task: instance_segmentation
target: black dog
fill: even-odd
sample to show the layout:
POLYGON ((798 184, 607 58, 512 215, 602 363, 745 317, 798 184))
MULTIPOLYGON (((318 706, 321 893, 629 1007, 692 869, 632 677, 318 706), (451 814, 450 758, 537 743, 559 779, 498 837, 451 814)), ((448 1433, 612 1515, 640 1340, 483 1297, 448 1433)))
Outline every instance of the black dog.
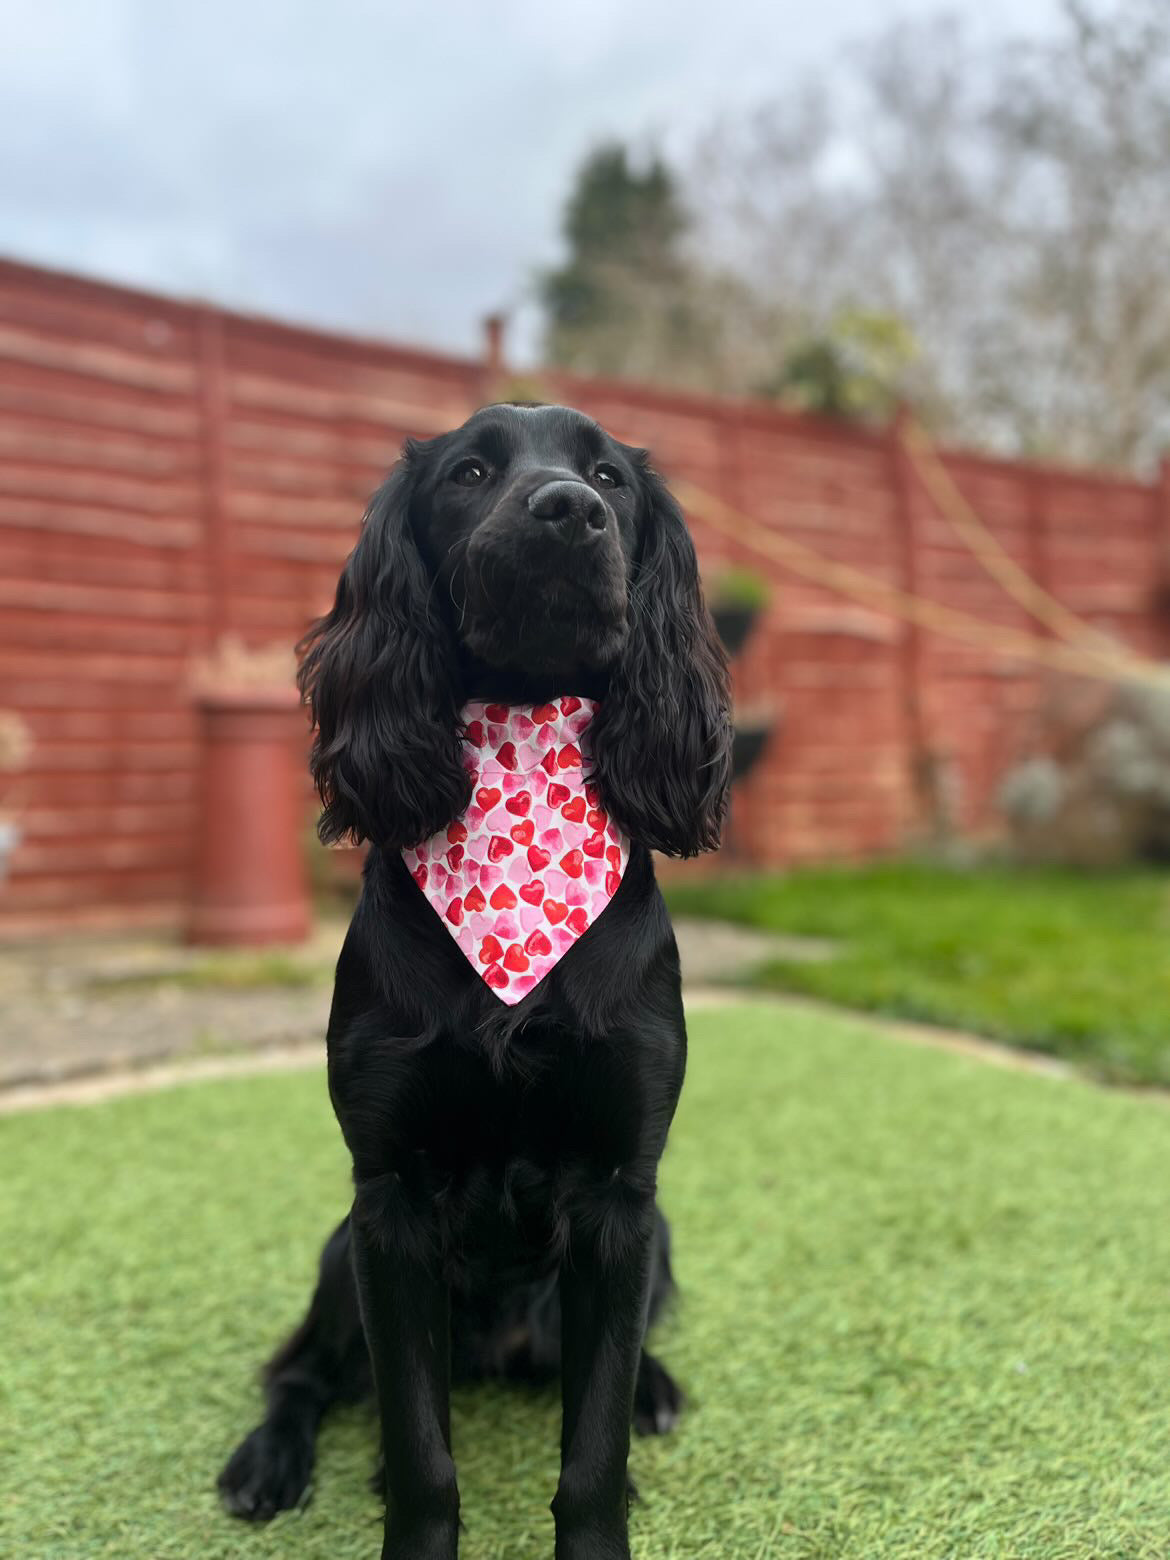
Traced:
POLYGON ((553 1504, 558 1560, 627 1556, 629 1424, 651 1433, 671 1427, 681 1398, 669 1375, 643 1348, 646 1329, 671 1289, 667 1228, 655 1206, 657 1168, 683 1081, 686 1043, 676 942, 654 876, 650 850, 683 857, 717 846, 728 793, 730 745, 726 662, 701 596, 693 547, 679 510, 641 452, 616 442, 585 416, 563 408, 498 405, 479 411, 459 431, 408 447, 372 503, 329 612, 308 634, 300 679, 317 727, 311 766, 324 804, 321 838, 371 841, 361 898, 340 957, 328 1037, 329 1090, 354 1166, 352 1213, 328 1241, 308 1316, 267 1368, 267 1416, 227 1462, 219 1486, 230 1511, 257 1519, 298 1503, 310 1478, 317 1427, 329 1405, 376 1389, 382 1426, 387 1512, 383 1558, 453 1560, 460 1506, 448 1424, 451 1374, 532 1377, 562 1371, 562 1471, 553 1504), (571 695, 598 701, 587 760, 594 793, 631 843, 624 873, 608 907, 523 1000, 505 1006, 454 940, 405 867, 402 851, 456 824, 472 803, 460 711, 470 698, 525 706, 571 695))

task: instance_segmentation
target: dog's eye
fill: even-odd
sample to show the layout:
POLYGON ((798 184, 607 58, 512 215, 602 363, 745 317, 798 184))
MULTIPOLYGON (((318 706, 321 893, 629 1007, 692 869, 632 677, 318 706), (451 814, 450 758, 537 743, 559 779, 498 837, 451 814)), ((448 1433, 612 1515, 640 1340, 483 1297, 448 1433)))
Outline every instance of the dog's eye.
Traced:
POLYGON ((487 475, 487 469, 483 462, 475 459, 468 459, 459 463, 452 473, 452 480, 461 485, 467 487, 475 486, 483 481, 487 475))
POLYGON ((620 485, 621 481, 620 474, 616 468, 607 464, 601 464, 594 468, 593 481, 597 486, 605 488, 614 488, 620 485))

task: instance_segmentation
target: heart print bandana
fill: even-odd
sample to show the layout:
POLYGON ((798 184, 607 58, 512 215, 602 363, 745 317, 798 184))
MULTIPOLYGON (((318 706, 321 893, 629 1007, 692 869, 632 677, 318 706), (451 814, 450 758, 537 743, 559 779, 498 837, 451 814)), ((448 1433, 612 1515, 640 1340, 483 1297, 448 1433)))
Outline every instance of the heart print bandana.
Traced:
POLYGON ((430 839, 402 853, 411 875, 473 968, 504 1003, 514 1005, 533 989, 603 912, 620 885, 629 856, 629 841, 603 809, 596 787, 585 779, 589 766, 588 730, 599 708, 595 701, 569 696, 547 704, 512 706, 471 701, 463 711, 464 761, 474 778, 473 798, 465 814, 430 839))

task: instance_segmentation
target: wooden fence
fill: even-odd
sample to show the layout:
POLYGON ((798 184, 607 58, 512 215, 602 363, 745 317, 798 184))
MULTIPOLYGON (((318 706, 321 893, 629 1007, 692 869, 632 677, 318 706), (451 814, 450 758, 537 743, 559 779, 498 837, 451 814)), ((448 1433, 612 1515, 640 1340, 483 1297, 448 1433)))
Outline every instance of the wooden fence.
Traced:
MULTIPOLYGON (((508 386, 495 346, 480 362, 338 337, 0 261, 0 705, 22 713, 35 739, 30 768, 9 790, 24 836, 0 896, 0 927, 17 934, 74 925, 174 924, 184 913, 194 847, 199 758, 188 666, 228 631, 250 644, 292 643, 329 598, 367 498, 406 435, 444 430, 508 386)), ((769 574, 772 601, 736 665, 737 696, 745 710, 766 710, 775 734, 735 800, 733 851, 761 865, 895 850, 923 820, 923 766, 951 778, 958 827, 985 828, 998 775, 1029 738, 1047 683, 1033 663, 924 632, 784 570, 691 517, 706 573, 732 562, 769 574)), ((929 497, 893 433, 857 431, 760 406, 553 373, 542 378, 549 394, 583 408, 622 438, 651 447, 660 470, 868 575, 1009 629, 1044 633, 980 566, 929 497)), ((1008 553, 1076 614, 1150 655, 1166 648, 1160 600, 1170 534, 1170 485, 947 453, 948 471, 1008 553)))

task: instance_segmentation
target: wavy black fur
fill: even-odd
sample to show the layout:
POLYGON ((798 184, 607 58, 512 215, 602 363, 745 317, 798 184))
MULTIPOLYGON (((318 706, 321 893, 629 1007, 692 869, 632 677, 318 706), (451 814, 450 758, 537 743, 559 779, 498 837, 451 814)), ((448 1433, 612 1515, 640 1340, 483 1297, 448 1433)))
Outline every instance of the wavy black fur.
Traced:
POLYGON ((464 767, 457 719, 460 700, 455 646, 433 598, 432 586, 414 537, 410 514, 416 448, 408 443, 400 462, 369 504, 358 542, 340 576, 333 608, 312 626, 301 643, 300 688, 312 711, 315 733, 309 766, 324 806, 317 830, 326 844, 351 839, 399 849, 429 837, 467 807, 471 783, 464 767))
POLYGON ((680 509, 658 475, 646 467, 641 472, 643 519, 640 553, 629 589, 628 628, 624 651, 610 672, 608 688, 592 733, 595 774, 608 807, 631 837, 668 856, 688 857, 717 848, 727 808, 731 752, 727 659, 701 594, 695 551, 680 509))

